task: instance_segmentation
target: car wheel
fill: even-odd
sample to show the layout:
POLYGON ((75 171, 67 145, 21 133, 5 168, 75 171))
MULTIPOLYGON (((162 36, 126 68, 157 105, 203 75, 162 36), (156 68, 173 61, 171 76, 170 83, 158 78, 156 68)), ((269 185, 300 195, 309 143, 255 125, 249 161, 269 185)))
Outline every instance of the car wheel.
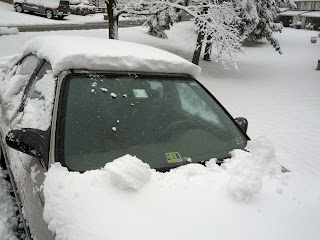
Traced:
POLYGON ((23 12, 23 9, 21 5, 16 5, 15 8, 16 12, 21 13, 23 12))
POLYGON ((52 19, 53 17, 53 12, 50 10, 46 10, 46 16, 48 19, 52 19))

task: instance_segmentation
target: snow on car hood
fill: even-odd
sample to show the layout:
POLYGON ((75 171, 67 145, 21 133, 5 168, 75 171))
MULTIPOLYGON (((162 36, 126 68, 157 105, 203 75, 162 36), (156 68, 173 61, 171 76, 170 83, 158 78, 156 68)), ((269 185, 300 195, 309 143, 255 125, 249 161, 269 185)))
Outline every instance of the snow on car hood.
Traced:
POLYGON ((101 70, 106 71, 130 71, 139 72, 162 73, 169 73, 188 74, 196 78, 200 73, 201 68, 180 57, 165 51, 144 45, 116 40, 78 36, 42 36, 31 39, 27 42, 25 46, 24 54, 35 53, 40 58, 46 59, 51 63, 54 74, 57 74, 64 70, 73 69, 101 70))
MULTIPOLYGON (((247 144, 249 152, 238 150, 232 151, 232 157, 221 167, 216 164, 214 159, 207 162, 207 167, 197 164, 191 164, 174 169, 166 173, 161 173, 151 169, 138 159, 129 155, 125 156, 107 164, 104 168, 83 173, 69 171, 58 163, 52 165, 47 174, 44 184, 45 205, 44 210, 44 219, 59 240, 86 240, 90 239, 101 240, 107 239, 120 240, 126 239, 155 240, 193 240, 232 239, 302 239, 299 229, 311 229, 315 229, 319 219, 310 219, 318 209, 319 198, 309 198, 308 188, 299 186, 299 182, 291 173, 281 174, 280 165, 276 158, 273 146, 265 138, 260 138, 247 144)), ((314 232, 310 231, 310 236, 318 236, 314 232)))

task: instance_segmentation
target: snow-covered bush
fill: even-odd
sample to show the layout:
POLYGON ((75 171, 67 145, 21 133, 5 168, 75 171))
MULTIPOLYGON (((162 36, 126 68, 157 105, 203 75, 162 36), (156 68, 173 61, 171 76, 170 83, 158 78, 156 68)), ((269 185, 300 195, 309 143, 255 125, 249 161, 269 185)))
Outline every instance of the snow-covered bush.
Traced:
POLYGON ((160 38, 167 39, 167 34, 166 36, 165 30, 169 30, 174 21, 172 19, 170 15, 166 14, 166 12, 162 12, 160 13, 155 15, 151 15, 148 19, 144 24, 143 26, 146 27, 148 27, 148 34, 160 38))

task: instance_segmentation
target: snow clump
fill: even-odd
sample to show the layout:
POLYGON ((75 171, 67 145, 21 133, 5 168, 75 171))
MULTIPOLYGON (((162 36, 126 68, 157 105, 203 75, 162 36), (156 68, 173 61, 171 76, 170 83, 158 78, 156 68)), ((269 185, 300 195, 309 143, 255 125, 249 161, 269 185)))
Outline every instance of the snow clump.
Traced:
POLYGON ((250 200, 251 196, 256 193, 259 193, 262 186, 263 178, 264 176, 269 175, 273 176, 280 177, 281 171, 281 166, 276 158, 275 154, 275 150, 271 142, 263 137, 261 137, 253 141, 249 141, 245 149, 250 152, 244 152, 246 151, 236 149, 231 152, 231 158, 226 160, 223 166, 230 175, 230 179, 227 185, 227 190, 237 199, 246 201, 250 200))
POLYGON ((3 35, 14 35, 19 33, 19 32, 18 28, 14 27, 10 28, 6 27, 0 27, 0 36, 3 35))
POLYGON ((104 170, 110 174, 110 178, 114 185, 121 189, 131 188, 135 190, 139 190, 145 183, 147 183, 150 178, 151 174, 151 170, 150 166, 134 156, 128 154, 124 156, 114 160, 112 162, 105 164, 104 170))

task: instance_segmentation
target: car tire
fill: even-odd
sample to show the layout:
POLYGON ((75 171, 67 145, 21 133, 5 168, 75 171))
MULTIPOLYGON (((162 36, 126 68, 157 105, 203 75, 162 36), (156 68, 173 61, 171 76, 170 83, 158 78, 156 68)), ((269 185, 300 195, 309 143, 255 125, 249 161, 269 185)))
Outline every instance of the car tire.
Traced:
POLYGON ((21 5, 17 4, 15 7, 16 12, 21 13, 24 11, 21 5))
POLYGON ((46 16, 48 19, 52 19, 53 17, 53 12, 50 10, 46 10, 46 16))

